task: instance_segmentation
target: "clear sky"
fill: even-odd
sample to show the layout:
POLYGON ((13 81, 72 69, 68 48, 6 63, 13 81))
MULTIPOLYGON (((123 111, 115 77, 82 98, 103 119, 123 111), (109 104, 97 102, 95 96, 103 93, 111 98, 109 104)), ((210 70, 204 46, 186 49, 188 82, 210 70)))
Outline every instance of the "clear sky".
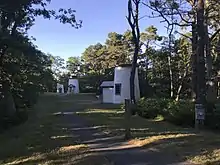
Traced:
MULTIPOLYGON (((29 36, 34 36, 36 39, 35 43, 39 49, 46 53, 50 53, 55 56, 60 56, 65 59, 71 56, 80 56, 87 47, 92 44, 96 44, 97 42, 104 43, 106 39, 109 32, 115 32, 122 33, 126 31, 129 27, 126 19, 127 11, 127 0, 52 0, 51 5, 50 3, 49 8, 58 10, 60 8, 71 8, 76 10, 76 15, 77 19, 83 20, 83 27, 80 29, 76 29, 69 26, 71 25, 66 25, 60 24, 58 20, 45 20, 42 18, 37 18, 35 24, 29 32, 29 36)), ((140 21, 141 30, 144 30, 147 26, 153 25, 157 27, 159 34, 163 35, 167 34, 163 24, 162 25, 158 19, 145 18, 140 21)), ((141 15, 150 15, 151 11, 145 7, 141 7, 141 15)))

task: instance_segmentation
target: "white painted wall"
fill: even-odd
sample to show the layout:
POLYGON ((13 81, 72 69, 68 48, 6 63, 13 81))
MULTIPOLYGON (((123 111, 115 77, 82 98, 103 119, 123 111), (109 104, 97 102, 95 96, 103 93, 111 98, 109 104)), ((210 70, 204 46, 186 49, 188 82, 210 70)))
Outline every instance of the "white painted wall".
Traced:
POLYGON ((59 88, 62 88, 62 93, 64 93, 64 86, 61 84, 57 83, 57 93, 59 93, 59 88))
MULTIPOLYGON (((125 98, 126 99, 130 99, 130 82, 131 66, 126 66, 128 67, 117 67, 115 68, 114 81, 114 88, 113 99, 113 103, 117 104, 124 103, 125 98), (115 84, 119 84, 117 83, 121 83, 121 95, 115 95, 115 84)), ((140 92, 138 76, 138 68, 136 69, 135 80, 135 95, 136 99, 139 99, 140 97, 140 92)))
MULTIPOLYGON (((71 84, 74 86, 75 86, 74 92, 75 94, 79 93, 79 83, 78 79, 69 79, 68 86, 71 84)), ((68 88, 68 92, 69 94, 69 90, 68 88)))
POLYGON ((113 103, 114 88, 103 88, 103 94, 102 95, 103 103, 113 103))

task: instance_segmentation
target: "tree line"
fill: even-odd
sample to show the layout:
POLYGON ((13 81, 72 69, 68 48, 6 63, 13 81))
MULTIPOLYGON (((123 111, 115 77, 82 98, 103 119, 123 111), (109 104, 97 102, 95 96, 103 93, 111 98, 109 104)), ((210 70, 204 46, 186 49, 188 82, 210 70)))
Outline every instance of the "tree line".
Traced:
POLYGON ((46 19, 55 19, 64 24, 69 24, 78 29, 81 25, 81 21, 77 22, 75 16, 75 11, 71 9, 61 9, 57 11, 47 9, 47 6, 50 0, 8 0, 1 0, 0 5, 0 116, 1 128, 7 127, 14 123, 18 123, 28 118, 26 113, 28 108, 33 106, 41 92, 53 90, 52 89, 54 82, 54 75, 51 69, 52 61, 51 57, 39 50, 36 45, 33 44, 33 39, 28 34, 28 30, 34 25, 36 17, 40 16, 46 19))

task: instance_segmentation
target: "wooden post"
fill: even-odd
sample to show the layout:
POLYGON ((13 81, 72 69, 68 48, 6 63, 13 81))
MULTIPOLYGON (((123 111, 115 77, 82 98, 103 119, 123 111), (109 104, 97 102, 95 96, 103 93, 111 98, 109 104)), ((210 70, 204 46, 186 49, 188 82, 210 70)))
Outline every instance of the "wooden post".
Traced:
POLYGON ((125 99, 125 139, 127 140, 131 138, 130 123, 131 113, 130 104, 130 100, 129 99, 125 99))

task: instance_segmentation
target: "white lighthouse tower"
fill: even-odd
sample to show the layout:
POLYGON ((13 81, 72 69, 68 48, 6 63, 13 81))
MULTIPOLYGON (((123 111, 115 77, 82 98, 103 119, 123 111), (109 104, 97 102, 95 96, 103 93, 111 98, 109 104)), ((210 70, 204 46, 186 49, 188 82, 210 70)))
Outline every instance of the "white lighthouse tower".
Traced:
MULTIPOLYGON (((126 99, 130 99, 130 80, 131 70, 132 66, 130 64, 127 64, 123 65, 115 67, 114 76, 114 90, 113 99, 113 103, 116 104, 124 103, 125 98, 126 99)), ((135 78, 134 82, 135 88, 135 98, 138 99, 140 98, 140 91, 139 84, 138 73, 138 69, 137 67, 135 74, 135 78)))
POLYGON ((73 76, 71 76, 68 82, 68 89, 67 93, 71 93, 78 94, 79 92, 79 82, 77 78, 73 76))

